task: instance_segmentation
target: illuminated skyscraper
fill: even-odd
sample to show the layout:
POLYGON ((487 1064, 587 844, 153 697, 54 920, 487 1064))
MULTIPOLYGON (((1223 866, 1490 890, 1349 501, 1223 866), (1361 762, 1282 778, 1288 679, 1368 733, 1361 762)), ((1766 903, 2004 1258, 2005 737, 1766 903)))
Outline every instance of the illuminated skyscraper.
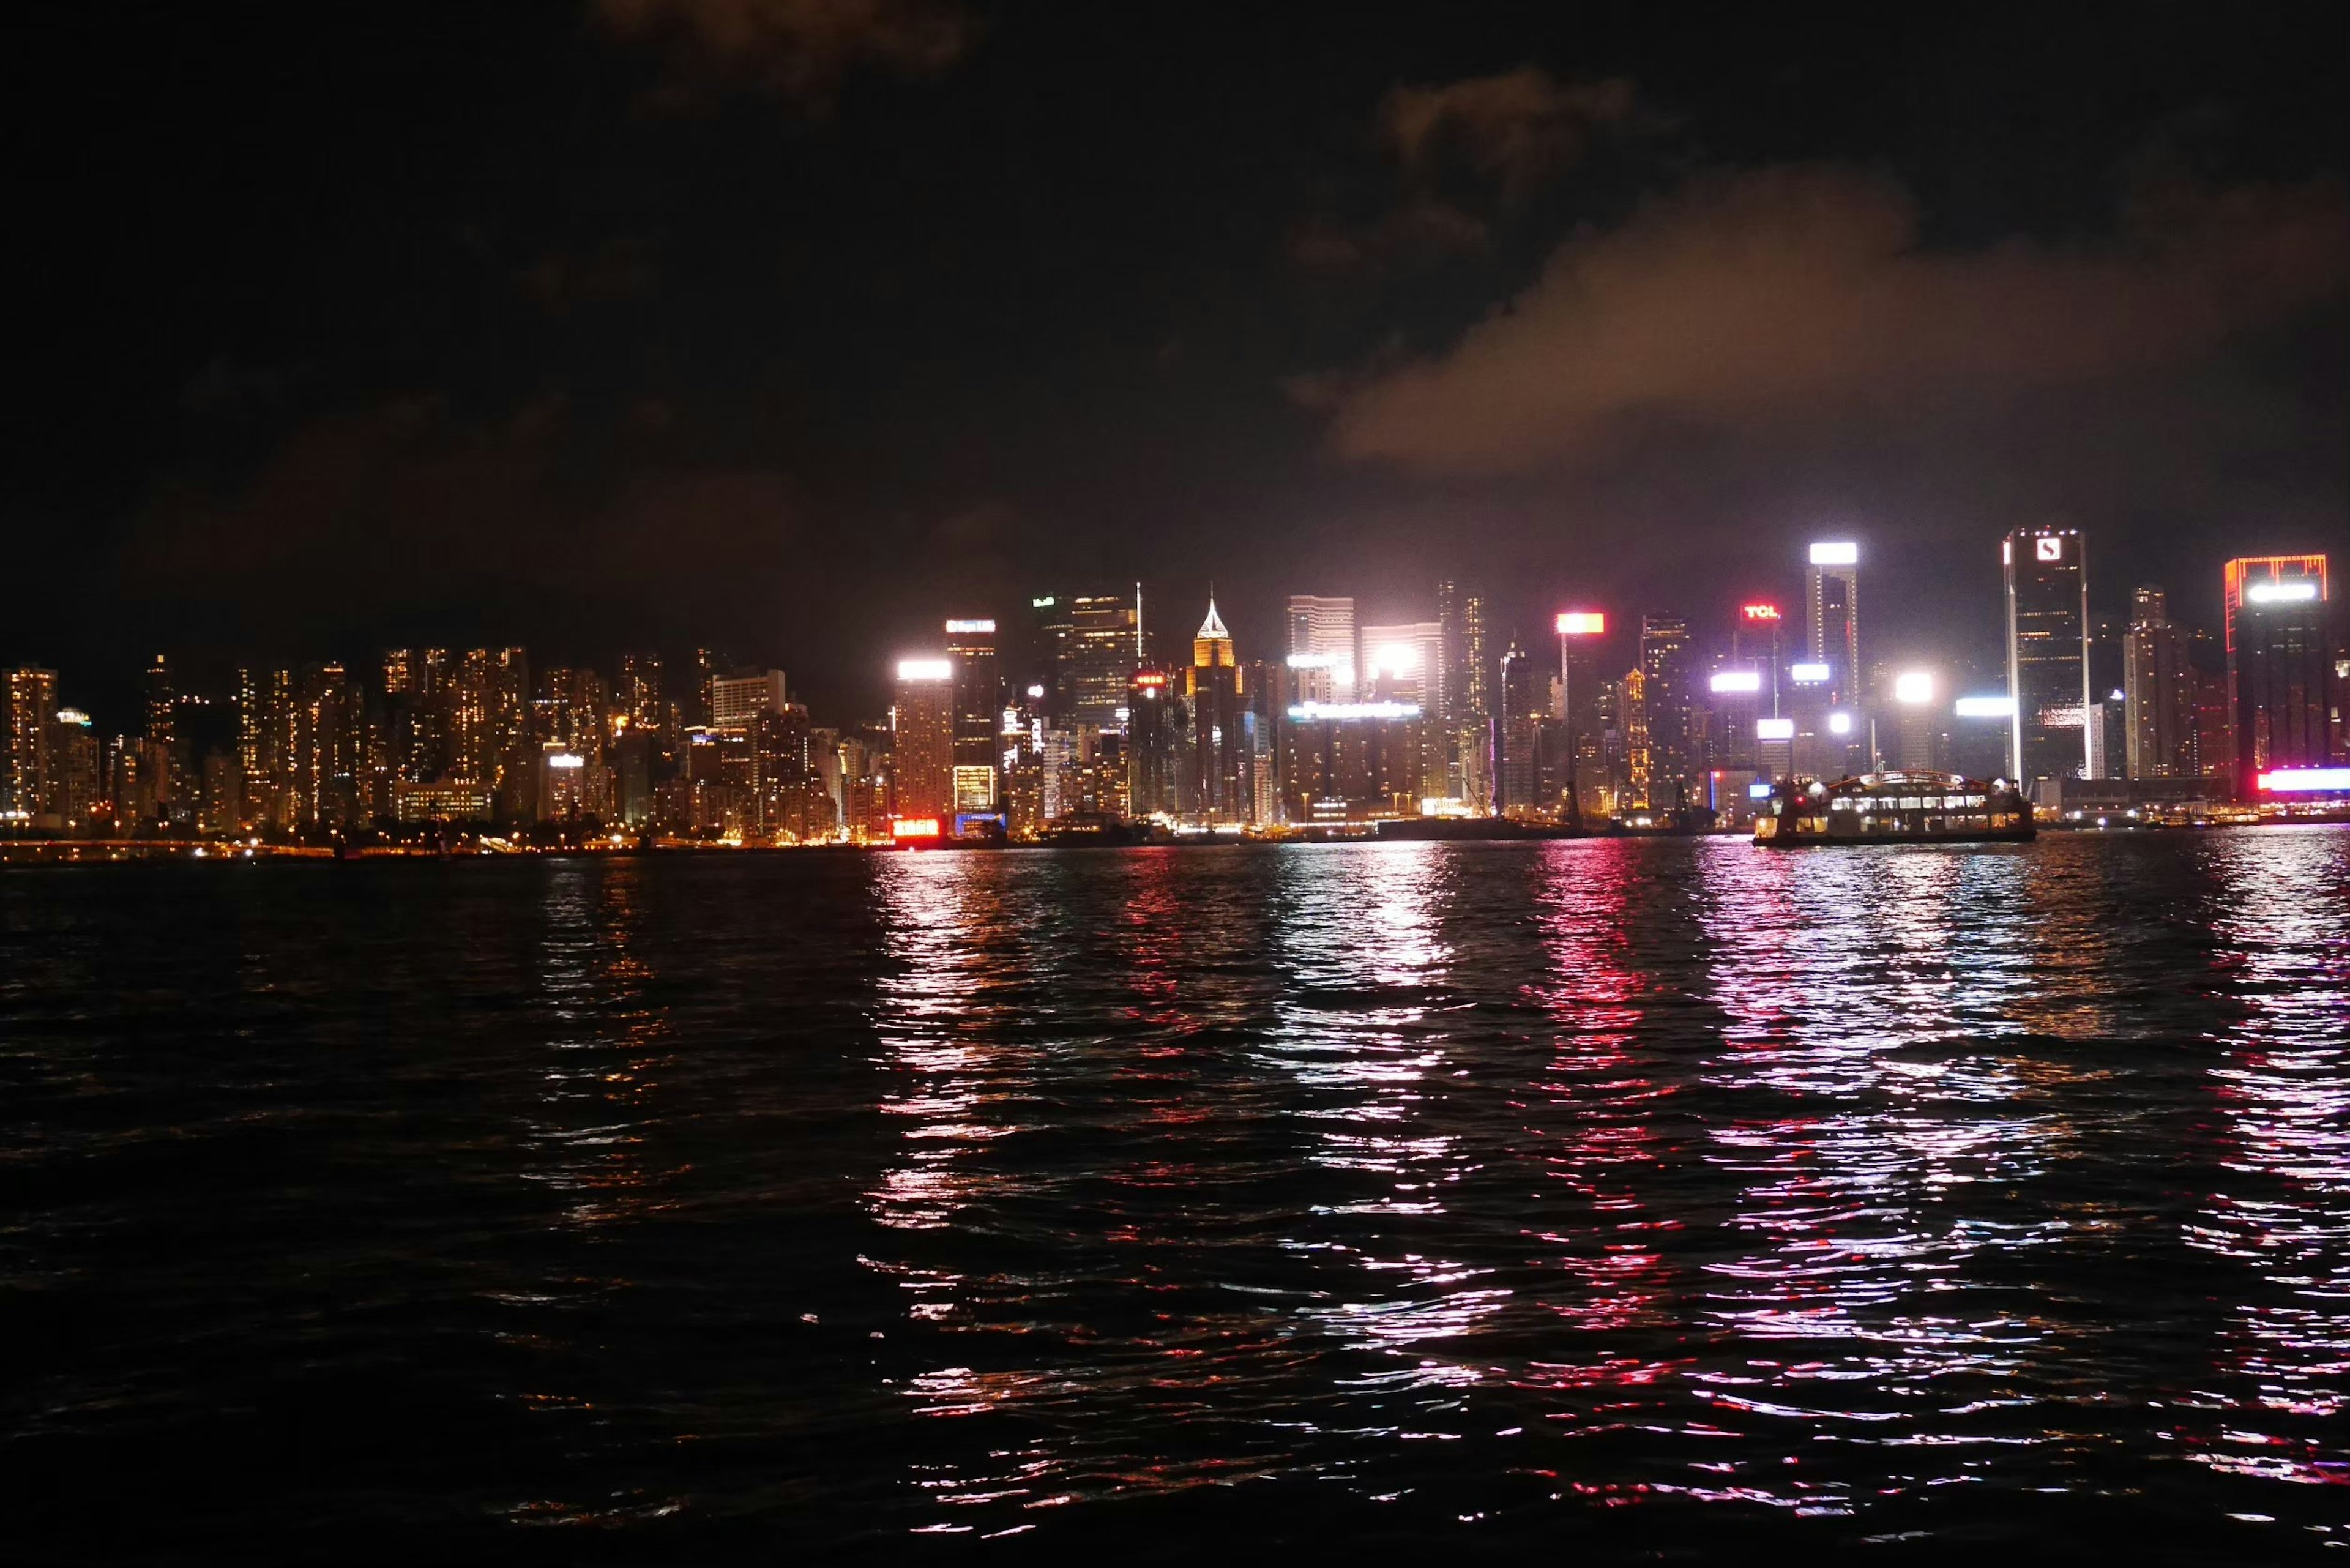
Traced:
POLYGON ((2077 528, 2023 528, 2008 534, 2002 547, 2006 592, 2008 685, 2016 711, 2011 721, 2010 771, 2022 784, 2039 778, 2087 777, 2090 766, 2087 711, 2090 704, 2085 542, 2077 528))
POLYGON ((1857 613, 1857 545, 1850 542, 1815 542, 1810 545, 1805 581, 1808 647, 1812 661, 1829 665, 1826 700, 1833 704, 1856 701, 1860 666, 1857 613))
POLYGON ((1132 816, 1173 818, 1180 810, 1182 789, 1180 767, 1189 713, 1179 688, 1165 670, 1140 669, 1131 677, 1127 705, 1129 712, 1126 757, 1128 770, 1128 807, 1132 816))
POLYGON ((952 815, 953 715, 954 670, 951 661, 944 658, 901 659, 897 665, 896 700, 892 713, 893 742, 891 770, 895 796, 895 815, 903 818, 933 818, 947 826, 952 815))
POLYGON ((1639 668, 1642 672, 1647 722, 1653 762, 1650 805, 1661 809, 1675 809, 1686 804, 1694 764, 1690 744, 1688 712, 1691 696, 1691 675, 1687 621, 1676 616, 1652 615, 1643 617, 1639 668))
POLYGON ((1321 659, 1327 661, 1330 702, 1356 701, 1357 692, 1357 673, 1359 663, 1354 599, 1350 597, 1292 596, 1287 603, 1287 654, 1292 658, 1321 659))
POLYGON ((1500 711, 1494 722, 1494 808, 1498 814, 1523 818, 1542 807, 1540 744, 1549 704, 1546 661, 1532 659, 1513 639, 1499 660, 1500 711))
POLYGON ((1210 823, 1248 823, 1253 816, 1253 732, 1248 721, 1232 638, 1221 620, 1211 595, 1205 618, 1194 638, 1186 694, 1191 720, 1194 810, 1210 823))
POLYGON ((983 812, 995 809, 1000 794, 1000 736, 1004 691, 998 659, 994 619, 964 618, 946 620, 947 657, 953 668, 954 745, 957 809, 983 812))
POLYGON ((52 717, 57 708, 57 680, 56 671, 28 665, 7 671, 5 677, 5 729, 0 731, 0 813, 12 822, 27 822, 46 812, 53 787, 52 717))
POLYGON ((2182 629, 2168 620, 2165 590, 2141 586, 2133 592, 2133 611, 2124 644, 2124 692, 2127 776, 2136 779, 2186 778, 2196 775, 2195 678, 2182 629))
POLYGON ((2334 753, 2334 672, 2327 625, 2330 603, 2327 558, 2324 555, 2239 558, 2226 563, 2223 578, 2230 712, 2235 747, 2235 783, 2241 795, 2249 799, 2256 793, 2258 774, 2272 768, 2326 766, 2339 760, 2334 753))
POLYGON ((1031 599, 1041 649, 1048 664, 1046 711, 1052 725, 1073 732, 1080 723, 1099 730, 1118 727, 1119 711, 1126 706, 1128 678, 1146 662, 1139 646, 1139 603, 1122 595, 1045 596, 1031 599))

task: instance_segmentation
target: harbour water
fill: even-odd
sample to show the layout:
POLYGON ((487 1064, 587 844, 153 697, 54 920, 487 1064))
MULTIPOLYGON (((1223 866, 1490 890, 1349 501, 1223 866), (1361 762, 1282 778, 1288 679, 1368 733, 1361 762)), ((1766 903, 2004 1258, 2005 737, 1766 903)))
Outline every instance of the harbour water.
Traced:
POLYGON ((1050 1553, 1073 1545, 1180 1555, 1205 1542, 1668 1557, 1789 1547, 2046 1552, 2133 1542, 2165 1559, 2243 1563, 2350 1543, 2350 829, 2273 829, 1772 854, 1732 840, 1355 845, 879 856, 722 855, 372 865, 138 865, 0 870, 0 1456, 18 1560, 304 1555, 658 1560, 1050 1553))

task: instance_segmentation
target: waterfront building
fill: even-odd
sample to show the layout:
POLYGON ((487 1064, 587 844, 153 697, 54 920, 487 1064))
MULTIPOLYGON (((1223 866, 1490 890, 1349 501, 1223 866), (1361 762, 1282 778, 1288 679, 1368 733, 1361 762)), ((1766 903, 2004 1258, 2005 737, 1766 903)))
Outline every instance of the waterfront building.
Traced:
POLYGON ((1857 545, 1850 541, 1813 542, 1805 576, 1808 660, 1827 666, 1824 697, 1831 706, 1858 701, 1857 678, 1861 669, 1857 607, 1857 545))
POLYGON ((1206 616, 1194 637, 1185 694, 1191 715, 1191 799, 1185 803, 1187 812, 1210 824, 1243 824, 1252 820, 1254 798, 1253 730, 1247 721, 1242 680, 1232 639, 1219 616, 1211 591, 1206 616))
POLYGON ((1052 726, 1072 731, 1080 724, 1112 730, 1121 724, 1129 675, 1146 663, 1142 649, 1139 591, 1134 598, 1105 594, 1045 596, 1031 599, 1041 651, 1047 661, 1045 714, 1052 726))
POLYGON ((954 666, 947 658, 931 657, 900 659, 897 667, 896 700, 892 711, 891 779, 894 814, 900 818, 935 818, 944 826, 951 822, 953 807, 953 711, 954 666))
POLYGON ((1538 661, 1530 658, 1513 637, 1498 662, 1500 710, 1493 723, 1495 806, 1497 814, 1524 819, 1549 805, 1543 795, 1541 748, 1550 705, 1550 684, 1538 661))
POLYGON ((947 657, 953 670, 953 755, 957 812, 985 812, 996 810, 999 793, 999 737, 1004 689, 998 659, 994 619, 964 618, 946 620, 947 657))
POLYGON ((1691 668, 1687 623, 1680 617, 1655 614, 1643 617, 1638 666, 1644 678, 1644 700, 1653 762, 1649 805, 1661 809, 1677 809, 1688 801, 1696 762, 1690 743, 1691 668))
POLYGON ((2132 614, 2124 646, 2123 674, 2126 776, 2133 779, 2185 778, 2196 776, 2195 679, 2182 629, 2168 619, 2165 590, 2143 585, 2134 591, 2132 614))
POLYGON ((24 665, 5 673, 5 711, 0 711, 0 821, 16 826, 30 823, 48 810, 53 789, 52 717, 57 709, 57 676, 54 670, 24 665))
POLYGON ((2223 588, 2235 782, 2241 798, 2253 798, 2259 774, 2275 768, 2322 767, 2334 763, 2334 662, 2329 630, 2328 562, 2323 554, 2230 559, 2223 569, 2223 588))
POLYGON ((1129 810, 1134 817, 1173 820, 1181 811, 1183 763, 1191 748, 1183 744, 1191 719, 1182 691, 1164 670, 1138 670, 1129 680, 1126 751, 1129 810))
POLYGON ((2010 723, 2010 774, 2022 784, 2038 778, 2087 776, 2090 772, 2088 631, 2085 539, 2078 529, 2050 527, 2015 529, 2002 541, 2002 553, 2006 592, 2006 647, 2009 694, 2016 707, 2010 723))

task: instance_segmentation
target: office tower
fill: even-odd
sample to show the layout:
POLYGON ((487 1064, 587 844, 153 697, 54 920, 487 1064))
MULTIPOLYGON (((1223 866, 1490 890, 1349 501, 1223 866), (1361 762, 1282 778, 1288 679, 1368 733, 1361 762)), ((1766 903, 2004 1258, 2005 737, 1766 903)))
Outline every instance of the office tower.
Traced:
POLYGON ((1251 820, 1253 799, 1253 732, 1246 720, 1239 669, 1232 639, 1219 617, 1211 592, 1207 613, 1193 639, 1191 666, 1187 671, 1186 697, 1191 718, 1191 810, 1208 823, 1245 823, 1251 820))
POLYGON ((1327 670, 1327 697, 1314 700, 1338 702, 1356 701, 1358 656, 1354 598, 1347 597, 1292 596, 1286 607, 1287 653, 1293 662, 1301 658, 1327 661, 1316 667, 1327 670))
POLYGON ((2275 768, 2325 766, 2336 761, 2333 748, 2333 661, 2327 622, 2330 602, 2327 559, 2323 554, 2234 559, 2225 563, 2223 583, 2235 785, 2241 799, 2254 796, 2259 774, 2275 768))
POLYGON ((53 789, 52 723, 57 705, 57 673, 47 669, 27 666, 7 671, 5 677, 5 732, 0 733, 0 816, 12 823, 27 823, 47 812, 53 789))
POLYGON ((380 689, 387 698, 413 694, 419 679, 418 661, 415 650, 407 649, 393 649, 384 650, 380 661, 380 689))
POLYGON ((733 663, 716 649, 707 647, 698 647, 692 652, 691 705, 686 715, 688 727, 708 727, 711 720, 713 681, 733 667, 733 663))
POLYGON ((1662 809, 1677 809, 1687 803, 1688 784, 1694 772, 1688 714, 1692 695, 1687 623, 1679 616, 1648 615, 1643 617, 1639 668, 1644 678, 1644 699, 1653 761, 1650 805, 1662 809))
POLYGON ((1131 676, 1128 701, 1127 751, 1128 806, 1133 816, 1173 818, 1180 813, 1182 795, 1180 765, 1185 748, 1180 742, 1191 718, 1180 690, 1164 670, 1140 670, 1131 676))
POLYGON ((954 666, 945 658, 900 659, 897 668, 896 701, 892 711, 892 776, 895 813, 899 818, 938 820, 943 827, 951 825, 952 805, 954 666))
POLYGON ((996 810, 1000 793, 998 740, 1003 705, 1003 686, 997 655, 995 621, 988 618, 958 618, 946 620, 947 657, 953 670, 955 799, 957 811, 983 813, 996 810))
POLYGON ((1850 542, 1817 542, 1811 544, 1805 579, 1808 646, 1811 661, 1829 666, 1826 701, 1833 705, 1857 701, 1860 664, 1857 612, 1857 545, 1850 542))
POLYGON ((709 728, 731 733, 748 734, 762 713, 782 713, 787 711, 785 673, 777 669, 714 676, 710 684, 712 711, 709 728))
POLYGON ((2079 530, 2067 528, 2020 528, 2008 534, 2002 547, 2006 595, 2008 689, 2016 709, 2010 722, 2009 771, 2022 785, 2037 779, 2085 776, 2091 764, 2088 750, 2089 685, 2085 541, 2079 530))
POLYGON ((1732 632, 1732 661, 1758 670, 1762 681, 1756 706, 1760 714, 1775 717, 1782 712, 1788 679, 1783 612, 1774 603, 1752 602, 1742 605, 1732 632))
POLYGON ((1544 793, 1564 800, 1571 815, 1604 811, 1607 791, 1598 648, 1608 628, 1605 614, 1597 611, 1567 611, 1555 618, 1560 649, 1557 686, 1553 715, 1558 722, 1555 766, 1556 790, 1544 793))
POLYGON ((2195 678, 2182 629, 2169 621, 2164 589, 2142 586, 2133 592, 2133 610, 2124 647, 2123 677, 2126 776, 2137 779, 2188 778, 2196 775, 2195 678))
POLYGON ((1145 662, 1140 647, 1139 601, 1121 596, 1097 594, 1033 597, 1038 640, 1049 666, 1045 701, 1049 724, 1074 732, 1078 724, 1110 730, 1122 722, 1118 714, 1126 706, 1128 679, 1145 662))

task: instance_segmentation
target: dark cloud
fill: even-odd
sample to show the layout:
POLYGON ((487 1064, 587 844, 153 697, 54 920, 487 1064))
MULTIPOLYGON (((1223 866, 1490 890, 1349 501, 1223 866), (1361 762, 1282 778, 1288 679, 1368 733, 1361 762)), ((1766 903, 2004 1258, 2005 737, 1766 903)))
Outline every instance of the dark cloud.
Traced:
POLYGON ((974 31, 971 16, 951 0, 596 0, 597 16, 616 35, 655 42, 668 52, 669 74, 657 98, 667 107, 681 107, 733 88, 756 86, 818 114, 829 109, 844 78, 858 66, 874 66, 911 78, 934 75, 953 64, 966 51, 974 31))
POLYGON ((1792 167, 1704 179, 1646 206, 1617 229, 1575 236, 1555 252, 1535 283, 1433 358, 1371 371, 1339 388, 1325 378, 1302 380, 1300 392, 1334 410, 1331 440, 1342 455, 1435 472, 1523 474, 1592 460, 1630 427, 1669 421, 1740 426, 1866 410, 1917 410, 1960 393, 1987 399, 2188 360, 2250 330, 2289 319, 2340 291, 2350 274, 2350 210, 2333 183, 2181 194, 2138 207, 2117 242, 2066 246, 2016 242, 1958 254, 1921 245, 1913 202, 1891 181, 1839 168, 1792 167))
POLYGON ((1449 202, 1428 197, 1399 204, 1373 223, 1352 229, 1323 218, 1302 226, 1290 236, 1290 257, 1302 266, 1316 269, 1342 269, 1389 262, 1428 260, 1483 251, 1492 237, 1485 222, 1449 202))
POLYGON ((1431 178, 1447 157, 1457 157, 1480 174, 1500 182, 1506 193, 1515 194, 1554 176, 1583 155, 1598 129, 1628 119, 1637 106, 1633 85, 1621 78, 1586 83, 1562 83, 1539 67, 1528 66, 1512 71, 1440 85, 1398 88, 1389 94, 1380 111, 1381 134, 1409 174, 1431 178))

